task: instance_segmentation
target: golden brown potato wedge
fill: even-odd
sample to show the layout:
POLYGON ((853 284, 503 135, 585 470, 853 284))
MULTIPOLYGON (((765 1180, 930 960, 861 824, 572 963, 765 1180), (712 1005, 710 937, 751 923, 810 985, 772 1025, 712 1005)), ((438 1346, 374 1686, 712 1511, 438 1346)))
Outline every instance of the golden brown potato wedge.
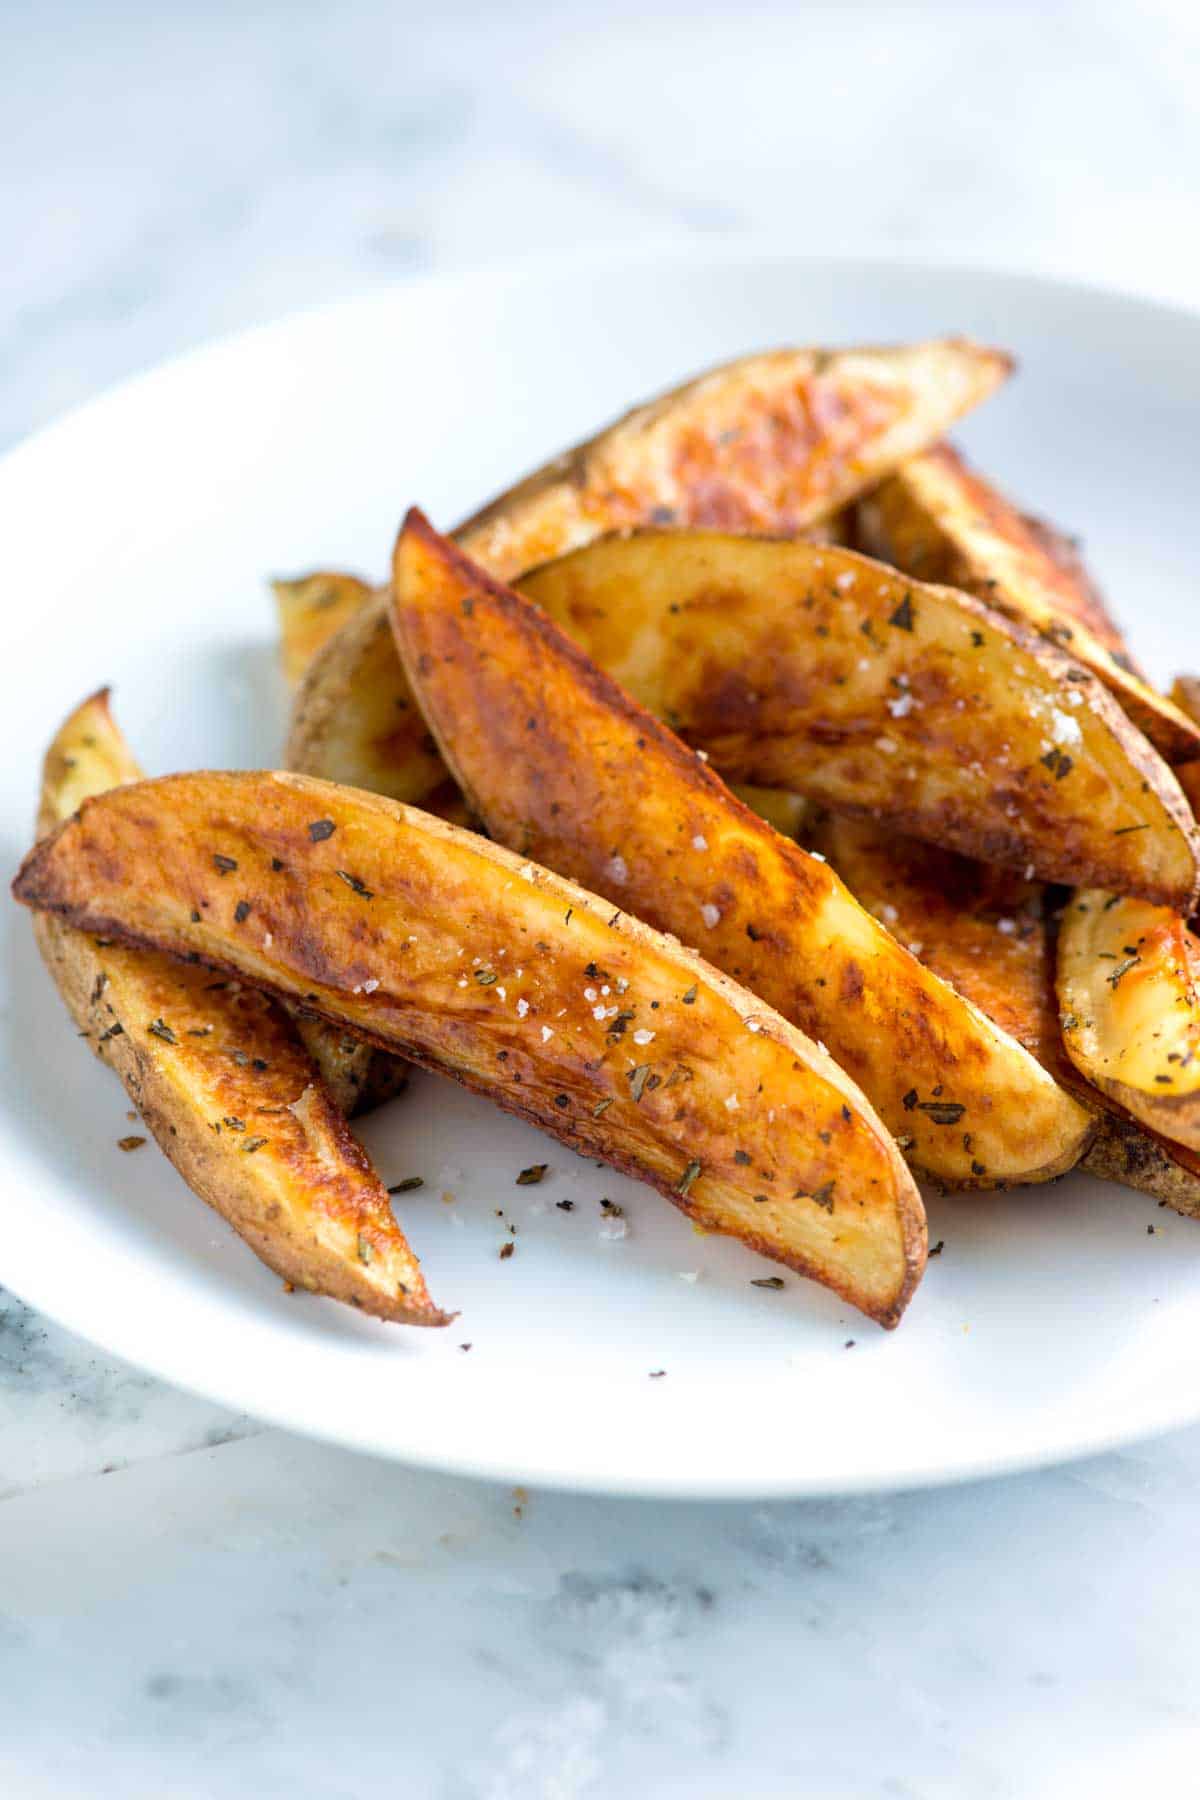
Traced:
MULTIPOLYGON (((503 581, 618 526, 655 523, 797 533, 829 519, 899 462, 936 440, 953 421, 989 395, 1011 371, 1009 357, 960 338, 902 348, 849 350, 784 350, 740 359, 647 403, 535 473, 468 520, 455 536, 465 551, 503 581)), ((296 700, 286 759, 293 768, 426 806, 445 778, 399 668, 382 601, 354 616, 309 666, 296 700)))
POLYGON ((828 1048, 862 1087, 916 1164, 962 1186, 1047 1178, 1074 1164, 1089 1133, 1088 1119, 1025 1052, 913 960, 852 898, 830 869, 749 812, 691 751, 626 695, 535 607, 491 579, 417 515, 410 515, 395 551, 393 616, 405 666, 447 759, 493 837, 608 894, 616 903, 681 937, 828 1048))
POLYGON ((968 860, 886 830, 872 822, 829 816, 809 828, 807 840, 824 852, 860 902, 885 923, 929 967, 1027 1048, 1077 1100, 1096 1114, 1097 1133, 1078 1164, 1081 1171, 1143 1191, 1188 1215, 1200 1215, 1200 1158, 1148 1130, 1080 1077, 1063 1050, 1055 992, 1054 946, 1042 887, 1014 874, 968 860))
POLYGON ((196 774, 127 787, 96 798, 28 856, 14 888, 19 899, 82 927, 189 956, 282 995, 479 1091, 580 1151, 649 1182, 706 1228, 733 1236, 829 1286, 884 1324, 896 1323, 922 1271, 925 1249, 921 1200, 882 1123, 828 1054, 693 954, 573 884, 441 820, 380 798, 290 774, 196 774), (333 832, 313 834, 315 821, 333 821, 333 832))
POLYGON ((1183 919, 1168 909, 1095 890, 1075 891, 1063 912, 1058 939, 1057 988, 1063 1037, 1073 1063, 1094 1085, 1159 1134, 1200 1152, 1200 944, 1183 919))
POLYGON ((726 778, 792 789, 837 810, 873 815, 910 834, 1050 880, 1088 880, 1118 890, 1186 908, 1197 888, 1200 838, 1178 781, 1095 678, 1046 642, 956 590, 923 586, 853 552, 796 541, 648 530, 606 538, 523 577, 520 586, 607 671, 711 760, 726 778))
POLYGON ((1028 517, 966 463, 950 445, 941 444, 908 461, 857 506, 856 538, 860 548, 918 579, 961 588, 1069 650, 1074 660, 1096 674, 1166 761, 1174 766, 1200 759, 1200 728, 1181 708, 1154 690, 1135 668, 1122 637, 1070 539, 1046 524, 1028 517))
MULTIPOLYGON (((336 1108, 284 1012, 262 995, 156 952, 130 949, 41 912, 33 920, 40 951, 76 1023, 97 1056, 115 1070, 163 1150, 194 1191, 225 1218, 269 1267, 297 1286, 332 1296, 383 1318, 427 1326, 449 1322, 430 1299, 418 1264, 393 1216, 386 1190, 336 1108)), ((52 831, 94 795, 138 780, 140 773, 109 712, 107 691, 83 703, 60 728, 46 757, 38 820, 39 833, 52 831)))
POLYGON ((973 861, 868 821, 827 814, 808 828, 805 841, 822 853, 856 897, 925 966, 966 997, 1057 1077, 1073 1078, 1073 1070, 1062 1049, 1054 991, 1053 957, 1047 931, 1044 886, 1012 871, 973 861))
POLYGON ((316 571, 298 578, 276 580, 271 583, 279 616, 281 663, 285 679, 294 686, 319 650, 375 596, 375 590, 356 576, 341 571, 316 571))

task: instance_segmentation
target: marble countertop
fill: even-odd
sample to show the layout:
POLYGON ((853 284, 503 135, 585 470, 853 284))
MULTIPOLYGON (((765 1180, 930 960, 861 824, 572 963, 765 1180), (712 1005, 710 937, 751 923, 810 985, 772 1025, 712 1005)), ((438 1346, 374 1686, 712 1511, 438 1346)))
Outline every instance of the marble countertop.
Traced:
MULTIPOLYGON (((928 1494, 763 1506, 672 1506, 525 1493, 385 1466, 292 1439, 122 1368, 0 1294, 0 1792, 17 1800, 213 1799, 614 1800, 638 1789, 659 1799, 985 1800, 1184 1791, 1200 1745, 1194 1579, 1200 1579, 1200 1429, 1062 1470, 928 1494)), ((9 252, 0 271, 0 446, 116 380, 204 337, 411 273, 579 244, 752 229, 819 250, 877 250, 1055 270, 1200 302, 1200 119, 1193 100, 1200 17, 1185 3, 782 4, 514 5, 178 5, 52 0, 11 22, 0 77, 6 144, 0 202, 9 252)))

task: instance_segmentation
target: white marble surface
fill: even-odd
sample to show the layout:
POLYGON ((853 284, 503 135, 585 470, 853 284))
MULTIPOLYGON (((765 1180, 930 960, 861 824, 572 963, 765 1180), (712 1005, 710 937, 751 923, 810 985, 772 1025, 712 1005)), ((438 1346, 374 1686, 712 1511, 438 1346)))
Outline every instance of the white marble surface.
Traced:
MULTIPOLYGON (((1070 1469, 949 1492, 796 1506, 698 1508, 527 1495, 376 1465, 288 1439, 125 1370, 0 1296, 0 1792, 20 1800, 256 1797, 604 1800, 625 1794, 963 1800, 1192 1791, 1200 1725, 1195 1689, 1200 1430, 1070 1469)), ((1057 269, 1200 302, 1199 15, 1191 4, 937 4, 508 6, 91 4, 56 0, 6 15, 0 170, 0 443, 8 443, 121 376, 210 334, 416 271, 600 241, 755 228, 816 249, 876 249, 1057 269)))

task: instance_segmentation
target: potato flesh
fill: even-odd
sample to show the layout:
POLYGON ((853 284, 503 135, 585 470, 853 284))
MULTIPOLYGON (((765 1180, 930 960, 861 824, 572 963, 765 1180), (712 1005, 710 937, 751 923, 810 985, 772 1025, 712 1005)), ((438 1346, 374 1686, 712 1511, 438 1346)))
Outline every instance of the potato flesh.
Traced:
POLYGON ((443 822, 375 797, 292 775, 177 776, 102 796, 31 854, 15 887, 19 899, 109 933, 201 958, 458 1079, 568 1143, 654 1185, 706 1228, 732 1235, 828 1285, 886 1325, 897 1321, 924 1264, 924 1226, 919 1194, 880 1122, 833 1059, 691 954, 577 887, 443 822), (310 825, 325 819, 336 829, 315 841, 310 825))
POLYGON ((1051 527, 1027 517, 944 443, 907 462, 857 506, 856 538, 860 548, 922 580, 962 588, 1066 648, 1074 660, 1096 674, 1167 762, 1175 766, 1200 759, 1200 730, 1181 708, 1153 690, 1137 671, 1122 636, 1071 541, 1051 527))
POLYGON ((606 671, 708 757, 727 779, 792 789, 836 810, 870 814, 905 832, 1049 880, 1087 880, 1150 898, 1185 906, 1197 890, 1199 842, 1189 808, 1172 774, 1090 674, 965 594, 921 585, 849 551, 791 541, 643 531, 609 538, 525 576, 519 585, 606 671))
MULTIPOLYGON (((392 1214, 388 1194, 333 1103, 283 1011, 263 996, 153 952, 101 941, 48 914, 34 915, 38 945, 73 1017, 97 1056, 116 1071, 162 1148, 195 1192, 222 1214, 266 1264, 293 1284, 330 1295, 387 1319, 434 1326, 448 1321, 429 1299, 420 1268, 392 1214)), ((83 704, 64 724, 47 753, 38 819, 39 836, 56 828, 93 795, 139 780, 140 772, 100 693, 83 704)))
POLYGON ((1058 946, 1058 996, 1064 1040, 1073 1063, 1086 1077, 1146 1125, 1193 1150, 1200 1151, 1200 945, 1184 920, 1172 911, 1095 890, 1076 891, 1063 913, 1058 946))
POLYGON ((1049 1178, 1076 1161, 1089 1130, 1085 1115, 1024 1052, 917 964, 853 899, 825 863, 805 853, 744 808, 698 758, 626 696, 521 596, 494 583, 415 517, 400 536, 394 574, 396 630, 407 667, 444 752, 494 837, 608 894, 613 901, 681 937, 833 1052, 919 1165, 961 1186, 1049 1178))
MULTIPOLYGON (((505 580, 618 526, 655 522, 796 533, 823 524, 900 461, 932 443, 957 418, 987 397, 1011 372, 1010 358, 965 340, 952 339, 902 348, 849 350, 789 349, 741 359, 651 401, 525 479, 465 523, 455 536, 462 547, 493 574, 505 580)), ((442 811, 451 794, 395 655, 384 603, 379 599, 354 616, 311 664, 296 699, 285 760, 295 769, 442 811)))
POLYGON ((294 687, 319 650, 374 597, 374 589, 353 574, 331 570, 312 572, 302 577, 272 582, 280 626, 280 660, 285 679, 294 687))

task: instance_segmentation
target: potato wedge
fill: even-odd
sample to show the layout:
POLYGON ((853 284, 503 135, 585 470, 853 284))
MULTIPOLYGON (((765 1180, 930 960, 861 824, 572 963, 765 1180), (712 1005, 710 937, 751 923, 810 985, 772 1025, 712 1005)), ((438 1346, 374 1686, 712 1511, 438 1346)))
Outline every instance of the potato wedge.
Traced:
POLYGON ((274 580, 271 584, 277 606, 280 630, 280 658, 285 679, 294 687, 319 650, 353 617, 375 597, 375 590, 356 576, 341 571, 315 571, 299 578, 274 580))
POLYGON ((1159 1134, 1200 1153, 1200 944, 1184 920, 1171 910, 1095 890, 1075 891, 1063 912, 1058 941, 1057 988, 1063 1037, 1072 1062, 1094 1085, 1159 1134))
MULTIPOLYGON (((97 1056, 115 1070, 163 1151, 195 1192, 228 1221, 267 1266, 295 1285, 339 1299, 385 1319, 429 1326, 449 1322, 430 1299, 418 1264, 395 1220, 386 1190, 326 1090, 283 1010, 257 993, 155 952, 127 949, 42 912, 33 918, 38 946, 75 1022, 97 1056)), ((140 772, 110 714, 106 690, 84 702, 65 722, 47 752, 38 821, 39 833, 51 832, 94 795, 138 780, 140 772)))
POLYGON ((705 1228, 729 1234, 825 1284, 884 1324, 896 1323, 921 1273, 926 1247, 921 1199, 881 1122, 828 1054, 693 954, 572 884, 446 822, 377 797, 288 774, 201 774, 161 779, 99 796, 29 855, 13 888, 19 899, 81 926, 192 957, 292 999, 482 1093, 573 1147, 651 1183, 705 1228), (335 831, 314 840, 315 820, 332 820, 335 831))
POLYGON ((827 814, 807 830, 806 841, 824 855, 855 896, 920 961, 1018 1041, 1057 1078, 1073 1079, 1073 1070, 1062 1049, 1054 991, 1053 955, 1047 934, 1044 886, 1012 871, 973 861, 868 821, 827 814))
POLYGON ((930 968, 1024 1046, 1084 1106, 1096 1113, 1096 1134, 1077 1166, 1081 1171, 1143 1191, 1187 1215, 1200 1216, 1200 1158, 1154 1134, 1083 1080, 1066 1055, 1060 1032, 1055 991, 1054 944, 1045 904, 1045 889, 1020 877, 893 833, 871 822, 828 816, 808 832, 808 840, 823 851, 859 901, 885 923, 930 968))
POLYGON ((1069 651, 1074 660, 1094 673, 1170 765, 1200 760, 1200 728, 1181 708, 1154 690, 1137 670, 1099 592, 1087 572, 1072 541, 1052 527, 1028 517, 965 462, 950 445, 941 444, 908 461, 857 506, 856 540, 861 549, 918 579, 964 589, 1069 651))
POLYGON ((703 749, 726 778, 792 789, 837 810, 870 814, 912 835, 1050 880, 1085 880, 1117 890, 1184 907, 1195 894, 1200 867, 1200 835, 1174 775, 1092 675, 1041 639, 955 590, 923 586, 853 552, 793 541, 649 530, 609 537, 524 576, 519 585, 608 672, 689 742, 703 749))
POLYGON ((914 1163, 963 1186, 1048 1178, 1073 1165, 1087 1140, 1089 1120, 1028 1055, 918 964, 857 904, 828 867, 749 812, 702 762, 593 664, 535 607, 489 578, 419 516, 410 514, 395 551, 393 617, 404 663, 447 760, 495 838, 608 894, 618 904, 700 946, 705 956, 828 1047, 869 1096, 914 1163))
MULTIPOLYGON (((1200 722, 1200 678, 1189 676, 1181 676, 1176 678, 1171 690, 1171 701, 1193 721, 1200 722)), ((1195 816, 1200 820, 1200 763, 1185 764, 1179 771, 1180 784, 1191 805, 1195 816)))
MULTIPOLYGON (((466 522, 455 536, 464 550, 504 581, 614 527, 657 522, 794 533, 821 524, 901 461, 936 440, 955 419, 991 394, 1012 369, 1009 357, 960 338, 902 348, 849 350, 783 350, 736 360, 643 405, 521 482, 466 522)), ((400 671, 382 600, 354 616, 309 666, 297 697, 285 760, 296 769, 426 806, 445 778, 400 671)))

